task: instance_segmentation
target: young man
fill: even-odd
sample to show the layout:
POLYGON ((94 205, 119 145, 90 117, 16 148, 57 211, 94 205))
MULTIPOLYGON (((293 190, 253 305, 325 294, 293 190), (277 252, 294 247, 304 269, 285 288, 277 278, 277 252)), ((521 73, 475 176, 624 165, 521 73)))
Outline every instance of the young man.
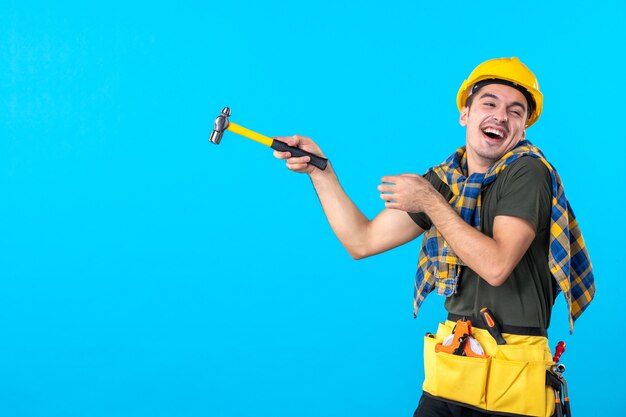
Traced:
MULTIPOLYGON (((457 96, 461 125, 466 128, 466 143, 444 162, 430 169, 424 176, 409 174, 383 177, 378 189, 386 208, 370 222, 344 192, 330 164, 324 172, 308 164, 309 157, 292 157, 289 153, 275 152, 276 158, 285 159, 290 170, 309 174, 332 229, 353 258, 360 259, 397 247, 421 235, 425 231, 416 278, 414 307, 415 314, 427 294, 434 290, 447 297, 445 304, 449 316, 436 333, 425 340, 425 372, 424 393, 414 416, 446 416, 507 414, 550 416, 554 409, 554 393, 545 384, 545 371, 552 363, 545 330, 549 327, 551 309, 558 291, 564 291, 571 312, 570 326, 589 304, 595 291, 590 263, 575 220, 563 193, 558 175, 536 147, 526 140, 526 129, 538 119, 542 110, 543 97, 534 74, 516 58, 488 60, 479 65, 462 85, 457 96), (453 355, 437 350, 454 331, 458 319, 471 321, 474 336, 482 346, 487 357, 477 358, 453 355), (501 324, 506 345, 499 343, 482 327, 481 310, 487 307, 501 324)), ((318 146, 309 138, 296 135, 279 139, 313 153, 323 155, 318 146)))

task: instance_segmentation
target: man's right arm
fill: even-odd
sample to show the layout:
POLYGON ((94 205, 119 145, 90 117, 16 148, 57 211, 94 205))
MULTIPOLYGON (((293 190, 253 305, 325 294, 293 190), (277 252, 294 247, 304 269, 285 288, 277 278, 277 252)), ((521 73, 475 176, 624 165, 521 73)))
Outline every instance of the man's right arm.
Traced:
MULTIPOLYGON (((308 173, 314 186, 326 216, 334 232, 342 244, 354 259, 360 259, 386 251, 406 243, 421 235, 423 231, 404 211, 385 209, 371 221, 361 212, 344 191, 330 163, 324 172, 307 163, 310 157, 293 157, 287 152, 277 152, 273 154, 280 159, 285 159, 290 170, 302 173, 308 173)), ((291 137, 278 137, 278 139, 312 153, 323 156, 321 150, 311 139, 296 135, 291 137)))

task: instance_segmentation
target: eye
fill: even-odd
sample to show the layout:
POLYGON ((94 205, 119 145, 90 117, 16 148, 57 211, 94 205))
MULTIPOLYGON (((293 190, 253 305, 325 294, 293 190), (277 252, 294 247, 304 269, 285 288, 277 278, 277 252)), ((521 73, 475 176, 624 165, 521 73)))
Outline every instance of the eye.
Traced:
POLYGON ((486 106, 491 107, 495 107, 495 103, 491 102, 484 102, 483 105, 486 106))
POLYGON ((511 113, 518 117, 521 117, 521 112, 518 110, 512 110, 511 113))

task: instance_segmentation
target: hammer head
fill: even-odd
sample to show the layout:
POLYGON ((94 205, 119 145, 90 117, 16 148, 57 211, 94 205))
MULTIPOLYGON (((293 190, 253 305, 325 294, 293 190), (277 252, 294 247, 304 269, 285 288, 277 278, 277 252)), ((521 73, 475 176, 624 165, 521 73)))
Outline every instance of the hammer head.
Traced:
POLYGON ((224 107, 221 113, 215 120, 214 124, 214 128, 210 136, 209 141, 215 144, 219 144, 222 138, 223 133, 228 127, 229 123, 228 118, 231 114, 230 108, 224 107))

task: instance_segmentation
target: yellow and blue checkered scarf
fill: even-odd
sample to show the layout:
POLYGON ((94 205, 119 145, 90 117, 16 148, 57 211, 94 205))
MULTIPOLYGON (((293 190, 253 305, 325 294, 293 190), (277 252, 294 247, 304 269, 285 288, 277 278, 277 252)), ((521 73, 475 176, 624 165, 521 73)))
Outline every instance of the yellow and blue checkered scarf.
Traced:
MULTIPOLYGON (((539 159, 549 170, 552 180, 552 204, 550 238, 549 265, 552 275, 566 299, 569 309, 570 331, 573 331, 574 322, 592 301, 595 291, 595 286, 591 262, 581 233, 573 212, 565 196, 559 175, 545 158, 541 150, 525 139, 500 159, 486 173, 474 173, 466 179, 467 165, 465 147, 461 147, 443 163, 430 169, 450 188, 453 194, 450 204, 469 225, 480 228, 481 190, 493 182, 501 172, 520 157, 527 156, 539 159)), ((415 280, 414 313, 416 317, 419 308, 428 294, 435 289, 439 295, 449 296, 456 293, 458 279, 463 264, 434 225, 424 234, 415 280)))

